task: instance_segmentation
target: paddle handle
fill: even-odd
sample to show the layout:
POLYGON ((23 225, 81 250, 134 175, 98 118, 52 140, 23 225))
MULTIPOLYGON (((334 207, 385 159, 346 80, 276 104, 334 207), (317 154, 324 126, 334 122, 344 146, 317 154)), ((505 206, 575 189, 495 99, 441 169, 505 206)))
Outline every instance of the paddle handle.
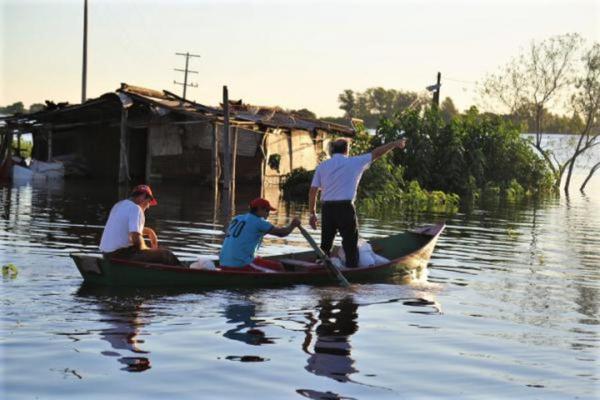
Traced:
POLYGON ((330 259, 322 250, 317 244, 310 234, 306 230, 301 224, 298 228, 307 241, 313 249, 317 255, 324 263, 326 267, 337 279, 341 286, 345 287, 349 287, 350 285, 346 278, 343 275, 333 264, 330 259))

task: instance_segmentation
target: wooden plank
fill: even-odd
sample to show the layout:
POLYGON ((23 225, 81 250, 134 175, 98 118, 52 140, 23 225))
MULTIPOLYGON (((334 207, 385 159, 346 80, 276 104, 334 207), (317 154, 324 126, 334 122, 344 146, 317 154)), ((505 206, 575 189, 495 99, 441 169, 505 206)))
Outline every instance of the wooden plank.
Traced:
POLYGON ((53 129, 51 128, 47 130, 48 134, 48 151, 47 160, 49 163, 52 159, 53 155, 52 151, 53 133, 53 129))
POLYGON ((223 86, 223 106, 224 114, 223 137, 224 150, 223 169, 223 191, 227 193, 227 197, 229 197, 231 190, 231 149, 229 117, 229 111, 228 90, 227 86, 223 86))
POLYGON ((237 162, 238 144, 238 128, 234 128, 233 133, 232 153, 231 182, 231 186, 232 198, 236 197, 235 196, 236 186, 236 166, 237 162))
POLYGON ((219 142, 218 137, 217 124, 213 122, 212 127, 212 164, 211 168, 212 178, 212 182, 215 192, 218 192, 220 174, 219 161, 219 142))
POLYGON ((118 183, 124 183, 130 180, 129 173, 128 162, 127 139, 127 129, 128 108, 122 108, 121 115, 120 144, 119 172, 118 177, 118 183))
POLYGON ((167 100, 171 100, 171 98, 160 91, 155 90, 137 86, 129 85, 125 83, 121 83, 121 89, 125 92, 142 95, 142 96, 146 96, 159 99, 167 100))

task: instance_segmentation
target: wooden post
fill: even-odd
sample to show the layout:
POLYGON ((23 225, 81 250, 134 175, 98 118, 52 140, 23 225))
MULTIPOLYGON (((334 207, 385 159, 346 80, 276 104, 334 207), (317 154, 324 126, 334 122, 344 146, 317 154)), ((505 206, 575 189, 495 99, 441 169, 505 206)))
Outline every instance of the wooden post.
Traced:
POLYGON ((229 128, 229 115, 228 92, 227 86, 223 86, 223 110, 224 114, 223 137, 224 150, 223 171, 223 191, 226 192, 226 197, 229 198, 231 191, 231 154, 229 128))
POLYGON ((238 129, 237 127, 233 129, 232 148, 232 159, 231 176, 232 174, 231 182, 231 186, 232 194, 235 195, 236 179, 237 152, 238 148, 238 129))
POLYGON ((129 175, 128 162, 127 139, 127 127, 128 109, 123 106, 121 114, 120 135, 120 153, 119 164, 118 183, 124 183, 130 180, 129 175))
MULTIPOLYGON (((287 133, 283 133, 287 136, 288 146, 289 165, 290 173, 292 172, 294 167, 293 160, 294 155, 293 154, 293 140, 292 136, 293 134, 293 130, 289 130, 289 136, 287 133)), ((281 175, 280 177, 280 181, 281 179, 281 175)))
POLYGON ((47 144, 48 144, 47 153, 47 161, 50 162, 53 156, 52 150, 53 132, 52 128, 48 128, 47 131, 47 135, 48 139, 47 144))
POLYGON ((220 173, 219 169, 219 143, 217 127, 217 123, 213 121, 212 128, 212 163, 211 167, 212 179, 212 185, 216 192, 218 192, 219 184, 220 173))
POLYGON ((232 163, 231 172, 232 177, 231 180, 231 191, 230 198, 231 210, 235 212, 235 205, 236 183, 236 170, 237 160, 238 138, 238 128, 236 127, 233 131, 232 156, 232 160, 231 165, 232 163))
POLYGON ((87 0, 84 0, 84 16, 83 39, 83 52, 82 75, 82 86, 81 103, 83 104, 86 100, 87 73, 87 30, 88 20, 87 15, 88 13, 87 0))
POLYGON ((17 134, 17 146, 18 156, 21 157, 21 134, 20 130, 17 134))
POLYGON ((147 127, 146 132, 146 147, 145 178, 146 183, 150 180, 151 176, 152 155, 151 140, 151 127, 147 127))
POLYGON ((433 95, 433 105, 438 108, 439 108, 440 99, 441 81, 441 74, 442 73, 438 72, 437 77, 437 85, 436 83, 437 89, 433 95))

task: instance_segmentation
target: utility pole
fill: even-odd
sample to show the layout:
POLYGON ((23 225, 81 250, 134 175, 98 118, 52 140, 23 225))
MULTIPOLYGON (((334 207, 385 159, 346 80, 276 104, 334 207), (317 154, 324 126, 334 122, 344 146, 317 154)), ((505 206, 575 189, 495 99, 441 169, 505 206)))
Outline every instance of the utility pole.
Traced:
POLYGON ((440 97, 441 81, 441 74, 442 73, 438 72, 437 77, 437 83, 434 85, 427 87, 429 91, 433 92, 433 97, 432 102, 433 106, 439 108, 440 97))
POLYGON ((180 56, 185 56, 186 59, 185 64, 185 69, 179 69, 175 68, 174 70, 180 72, 184 72, 184 82, 182 83, 174 80, 174 84, 183 86, 183 93, 182 97, 184 101, 186 98, 186 91, 187 87, 198 87, 197 83, 192 83, 188 84, 188 73, 199 73, 196 71, 190 70, 188 69, 190 57, 200 57, 200 55, 191 54, 188 52, 184 53, 174 53, 180 56))
POLYGON ((440 104, 440 90, 442 86, 442 73, 438 71, 438 80, 436 84, 435 83, 436 89, 433 93, 433 104, 437 107, 439 108, 440 104))
POLYGON ((84 0, 84 13, 83 36, 83 54, 82 77, 82 86, 81 103, 85 103, 86 99, 87 72, 87 26, 88 22, 87 17, 88 11, 87 4, 87 0, 84 0))

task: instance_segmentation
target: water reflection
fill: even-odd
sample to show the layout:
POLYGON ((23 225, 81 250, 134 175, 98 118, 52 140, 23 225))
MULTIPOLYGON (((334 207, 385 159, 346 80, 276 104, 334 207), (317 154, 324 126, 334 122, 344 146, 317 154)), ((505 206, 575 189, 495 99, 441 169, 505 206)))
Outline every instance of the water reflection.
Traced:
POLYGON ((308 317, 309 321, 306 331, 306 338, 303 345, 303 350, 309 355, 305 369, 318 376, 324 376, 340 382, 348 382, 352 374, 358 372, 354 367, 355 362, 352 356, 351 336, 358 331, 358 305, 350 295, 338 301, 333 301, 329 299, 322 299, 317 306, 318 314, 316 318, 310 313, 308 317))
POLYGON ((228 324, 235 324, 235 327, 226 331, 223 335, 225 338, 242 342, 251 345, 257 345, 272 344, 275 342, 270 338, 266 337, 265 332, 260 328, 265 322, 256 320, 256 304, 231 304, 226 306, 224 313, 228 324))
MULTIPOLYGON (((338 289, 310 289, 301 285, 276 292, 271 290, 240 296, 238 291, 212 291, 204 296, 166 296, 156 293, 76 293, 82 280, 67 253, 95 249, 110 207, 120 196, 115 186, 98 183, 65 181, 64 186, 43 184, 19 186, 0 185, 0 264, 13 263, 20 269, 16 279, 0 280, 0 399, 5 391, 21 398, 60 396, 54 376, 46 371, 62 371, 80 384, 68 388, 71 397, 84 397, 110 380, 114 391, 125 392, 135 378, 149 379, 162 390, 185 390, 218 399, 224 387, 242 375, 256 397, 289 398, 289 385, 298 388, 296 395, 318 399, 367 398, 405 398, 474 397, 498 389, 498 397, 597 398, 600 291, 600 186, 592 182, 585 197, 574 190, 571 196, 516 204, 498 201, 480 204, 450 217, 431 213, 404 214, 381 209, 381 214, 361 215, 361 235, 366 238, 383 236, 446 217, 448 226, 431 260, 427 282, 442 283, 439 291, 424 282, 421 294, 414 279, 409 287, 390 284, 361 286, 346 300, 338 289), (176 329, 161 316, 164 310, 191 325, 188 329, 176 329), (217 358, 228 355, 234 361, 265 361, 267 355, 277 361, 244 365, 217 358), (205 368, 203 379, 189 379, 189 371, 205 368), (72 351, 72 341, 87 336, 90 340, 72 351), (395 392, 388 393, 360 381, 386 386, 395 392), (189 352, 202 334, 202 351, 189 352), (433 291, 444 306, 444 314, 430 295, 433 291), (147 371, 151 373, 129 374, 124 371, 147 371), (417 333, 418 343, 409 342, 417 333), (165 330, 170 335, 153 334, 165 330)), ((196 185, 155 185, 160 205, 148 213, 147 224, 155 228, 164 244, 184 256, 218 253, 224 223, 210 191, 196 185)), ((308 248, 302 237, 295 233, 284 239, 269 238, 261 250, 266 255, 308 248)), ((306 205, 280 202, 271 222, 282 225, 299 212, 307 221, 306 205)), ((136 385, 143 397, 157 396, 156 385, 136 385)), ((238 210, 242 210, 256 193, 238 194, 238 210)))
POLYGON ((133 296, 126 293, 114 293, 110 296, 105 289, 92 288, 84 285, 77 291, 76 296, 87 300, 96 305, 96 310, 100 315, 99 322, 107 324, 107 327, 99 330, 99 337, 110 345, 111 350, 102 351, 101 354, 108 357, 117 357, 118 362, 123 365, 122 370, 130 372, 142 372, 151 368, 149 356, 150 352, 142 349, 144 341, 140 336, 144 335, 143 328, 147 323, 147 316, 142 316, 142 306, 145 298, 138 296, 133 296))

